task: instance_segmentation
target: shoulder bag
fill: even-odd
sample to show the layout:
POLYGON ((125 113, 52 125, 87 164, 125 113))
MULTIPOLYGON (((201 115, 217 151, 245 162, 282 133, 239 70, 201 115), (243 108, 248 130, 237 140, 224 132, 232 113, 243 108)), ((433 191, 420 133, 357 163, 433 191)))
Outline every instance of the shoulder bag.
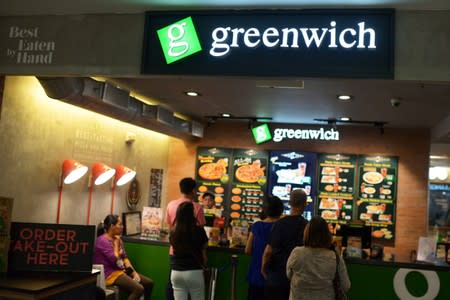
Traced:
POLYGON ((336 266, 335 275, 333 280, 333 284, 335 295, 335 300, 346 300, 348 299, 346 294, 341 285, 341 283, 339 275, 339 266, 340 260, 339 256, 337 252, 333 250, 334 254, 335 252, 336 260, 336 266))

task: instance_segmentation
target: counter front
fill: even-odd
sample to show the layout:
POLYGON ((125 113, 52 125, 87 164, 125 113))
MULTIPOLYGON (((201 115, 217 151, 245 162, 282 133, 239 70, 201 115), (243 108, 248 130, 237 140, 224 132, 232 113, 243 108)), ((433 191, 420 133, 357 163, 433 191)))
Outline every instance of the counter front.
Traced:
MULTIPOLYGON (((350 299, 378 300, 383 299, 417 299, 413 297, 423 299, 430 299, 445 300, 450 299, 450 266, 443 262, 438 264, 414 263, 399 259, 394 261, 355 259, 347 259, 346 264, 351 282, 351 288, 348 294, 350 299)), ((138 271, 152 278, 155 283, 153 295, 155 299, 164 299, 166 286, 169 278, 169 270, 168 243, 163 241, 148 240, 137 237, 123 237, 128 255, 138 271)), ((244 254, 242 249, 235 249, 216 247, 208 247, 208 266, 219 269, 216 291, 216 300, 230 299, 231 270, 230 264, 232 254, 238 254, 237 274, 236 299, 246 299, 248 286, 246 276, 251 257, 244 254)))

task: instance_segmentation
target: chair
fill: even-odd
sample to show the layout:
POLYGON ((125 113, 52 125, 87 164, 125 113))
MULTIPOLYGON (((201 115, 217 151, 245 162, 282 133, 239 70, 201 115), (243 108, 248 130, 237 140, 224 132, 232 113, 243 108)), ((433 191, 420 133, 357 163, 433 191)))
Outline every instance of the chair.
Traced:
POLYGON ((106 299, 111 300, 119 300, 119 291, 117 287, 116 286, 106 287, 105 281, 104 268, 103 264, 93 264, 92 268, 96 270, 99 270, 100 272, 97 277, 97 286, 101 288, 105 291, 106 297, 106 299))

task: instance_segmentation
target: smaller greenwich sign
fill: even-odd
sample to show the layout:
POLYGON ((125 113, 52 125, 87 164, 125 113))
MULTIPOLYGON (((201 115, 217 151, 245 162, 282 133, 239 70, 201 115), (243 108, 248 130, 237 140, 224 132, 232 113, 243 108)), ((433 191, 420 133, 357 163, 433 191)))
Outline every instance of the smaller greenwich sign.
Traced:
POLYGON ((311 140, 334 141, 338 141, 340 138, 339 131, 332 128, 330 129, 326 129, 322 127, 318 129, 301 129, 279 128, 275 128, 272 133, 269 128, 268 124, 263 124, 253 128, 252 131, 253 136, 256 143, 259 144, 272 140, 274 142, 280 142, 286 139, 311 140))

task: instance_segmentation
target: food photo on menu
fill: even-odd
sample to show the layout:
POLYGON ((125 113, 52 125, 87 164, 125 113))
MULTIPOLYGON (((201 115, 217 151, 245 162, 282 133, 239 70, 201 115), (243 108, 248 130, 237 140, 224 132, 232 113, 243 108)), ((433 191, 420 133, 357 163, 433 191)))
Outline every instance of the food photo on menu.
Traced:
POLYGON ((266 193, 267 171, 267 152, 254 150, 235 149, 233 156, 233 177, 231 185, 230 202, 228 206, 229 211, 229 215, 232 220, 244 220, 251 223, 260 219, 260 215, 262 211, 263 200, 266 193))
POLYGON ((316 164, 316 154, 304 152, 286 151, 273 151, 270 153, 269 164, 269 193, 280 198, 283 202, 285 206, 285 214, 289 214, 290 208, 288 204, 291 191, 300 188, 304 190, 308 197, 308 205, 304 213, 304 217, 309 220, 311 219, 314 214, 315 184, 316 164))

